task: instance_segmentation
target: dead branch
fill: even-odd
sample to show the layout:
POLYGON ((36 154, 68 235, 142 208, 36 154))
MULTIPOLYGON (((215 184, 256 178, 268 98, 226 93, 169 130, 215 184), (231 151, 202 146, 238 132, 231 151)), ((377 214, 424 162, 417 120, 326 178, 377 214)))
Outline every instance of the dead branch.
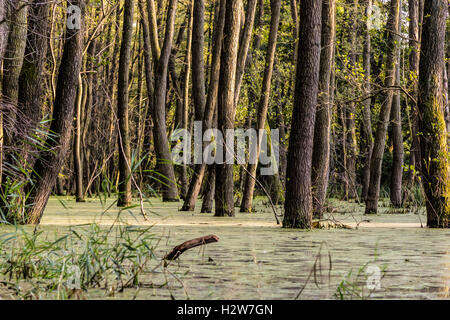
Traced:
POLYGON ((192 248, 210 243, 218 242, 219 241, 219 237, 215 235, 207 235, 209 236, 205 236, 189 240, 173 248, 173 250, 164 257, 164 260, 174 260, 178 258, 183 252, 192 248))

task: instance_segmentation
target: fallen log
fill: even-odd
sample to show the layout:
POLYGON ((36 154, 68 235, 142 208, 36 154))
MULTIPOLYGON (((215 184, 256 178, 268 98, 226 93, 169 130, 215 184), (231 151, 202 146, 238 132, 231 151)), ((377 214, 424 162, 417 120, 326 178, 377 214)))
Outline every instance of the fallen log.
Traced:
POLYGON ((167 254, 164 258, 164 260, 174 260, 178 258, 183 252, 192 248, 210 243, 218 242, 219 241, 219 237, 215 235, 207 235, 209 236, 205 236, 189 240, 173 248, 171 252, 167 254))

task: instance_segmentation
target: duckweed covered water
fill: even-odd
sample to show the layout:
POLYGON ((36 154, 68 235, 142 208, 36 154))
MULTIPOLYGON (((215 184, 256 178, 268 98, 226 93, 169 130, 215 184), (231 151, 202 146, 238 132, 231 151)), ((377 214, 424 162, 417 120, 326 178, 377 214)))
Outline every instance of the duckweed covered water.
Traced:
MULTIPOLYGON (((156 248, 156 256, 161 258, 176 245, 193 238, 210 234, 219 236, 220 242, 189 250, 165 269, 155 261, 154 265, 145 270, 140 287, 127 289, 123 292, 113 294, 104 288, 89 289, 83 296, 90 299, 114 298, 119 299, 186 299, 294 299, 303 287, 299 299, 371 298, 392 299, 448 299, 450 282, 450 230, 433 230, 420 227, 427 223, 424 213, 389 214, 389 208, 380 208, 381 215, 363 217, 363 206, 331 201, 333 218, 353 227, 353 229, 321 229, 310 231, 286 230, 276 225, 272 210, 260 200, 256 206, 257 212, 252 214, 237 214, 236 218, 216 218, 209 214, 178 212, 181 203, 166 204, 153 199, 145 208, 151 210, 150 221, 145 222, 141 216, 138 208, 122 211, 120 217, 121 222, 136 225, 153 225, 151 232, 161 239, 156 248), (367 272, 367 265, 381 269, 381 279, 379 287, 372 290, 370 286, 373 276, 367 272)), ((51 198, 40 227, 47 233, 60 236, 68 231, 68 226, 95 222, 105 227, 116 221, 119 211, 114 205, 105 213, 101 214, 112 202, 103 205, 97 200, 77 204, 71 199, 61 199, 51 198)), ((5 232, 12 227, 2 226, 0 232, 5 232)))

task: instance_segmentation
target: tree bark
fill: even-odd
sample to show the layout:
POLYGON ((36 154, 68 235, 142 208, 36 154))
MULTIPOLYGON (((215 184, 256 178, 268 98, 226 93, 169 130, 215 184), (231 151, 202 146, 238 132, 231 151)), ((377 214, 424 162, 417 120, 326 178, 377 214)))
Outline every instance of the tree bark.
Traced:
POLYGON ((321 218, 323 214, 323 207, 326 195, 329 177, 330 138, 332 105, 330 103, 330 81, 331 73, 334 63, 333 57, 335 33, 335 0, 322 0, 322 25, 321 46, 320 63, 318 104, 316 114, 314 133, 314 143, 312 159, 312 179, 313 201, 314 217, 321 218))
POLYGON ((393 94, 392 88, 395 82, 395 64, 397 60, 397 56, 398 52, 397 47, 400 6, 400 0, 392 0, 390 6, 390 11, 387 26, 388 33, 386 50, 387 54, 386 67, 386 74, 384 83, 385 91, 383 102, 380 110, 371 161, 370 172, 370 179, 365 212, 367 214, 377 213, 378 201, 380 189, 382 162, 385 146, 386 134, 389 123, 393 94))
POLYGON ((443 81, 444 55, 447 2, 443 0, 425 0, 424 9, 422 40, 420 59, 419 84, 419 98, 418 103, 419 117, 420 143, 422 159, 422 182, 426 196, 427 226, 431 228, 448 228, 450 213, 450 185, 447 134, 444 116, 443 95, 443 81))
MULTIPOLYGON (((401 101, 400 90, 396 90, 393 99, 391 114, 392 142, 393 140, 393 160, 391 176, 390 193, 390 200, 392 205, 396 208, 400 208, 402 205, 402 188, 403 166, 403 160, 404 154, 402 130, 401 101)), ((400 46, 399 44, 396 68, 395 85, 400 87, 400 46)), ((401 30, 401 21, 399 20, 398 30, 401 30)), ((401 7, 401 0, 400 2, 400 9, 401 7)))
MULTIPOLYGON (((227 129, 234 129, 234 119, 235 113, 234 102, 235 80, 240 24, 240 16, 241 0, 226 0, 225 22, 223 36, 223 43, 220 62, 220 72, 218 92, 218 129, 223 133, 223 148, 224 162, 216 165, 215 212, 215 216, 234 216, 234 191, 233 164, 226 161, 227 155, 234 154, 234 150, 228 150, 227 147, 228 140, 226 136, 227 129)), ((234 140, 234 135, 230 138, 234 140)))
POLYGON ((118 82, 118 107, 117 111, 119 135, 118 143, 119 157, 119 173, 120 177, 119 184, 119 192, 117 206, 122 207, 126 207, 130 205, 132 200, 131 189, 131 146, 129 128, 129 117, 128 96, 130 61, 130 54, 133 29, 134 0, 125 0, 124 9, 122 39, 119 59, 118 82))
POLYGON ((312 222, 312 206, 311 183, 312 158, 315 116, 319 81, 321 30, 321 2, 312 0, 301 0, 300 8, 299 46, 293 111, 288 153, 285 205, 285 212, 283 226, 289 228, 311 228, 312 222))
POLYGON ((49 137, 46 142, 49 150, 42 152, 34 167, 34 173, 33 177, 36 182, 31 188, 27 203, 26 219, 28 223, 35 224, 39 223, 51 192, 56 182, 59 172, 65 161, 70 147, 70 139, 73 121, 75 101, 78 84, 78 77, 81 67, 82 50, 83 46, 84 20, 84 0, 74 0, 67 3, 70 5, 76 5, 80 7, 82 14, 81 13, 80 29, 66 29, 66 34, 63 54, 60 65, 55 99, 53 107, 53 122, 51 120, 50 131, 54 133, 57 137, 49 137))

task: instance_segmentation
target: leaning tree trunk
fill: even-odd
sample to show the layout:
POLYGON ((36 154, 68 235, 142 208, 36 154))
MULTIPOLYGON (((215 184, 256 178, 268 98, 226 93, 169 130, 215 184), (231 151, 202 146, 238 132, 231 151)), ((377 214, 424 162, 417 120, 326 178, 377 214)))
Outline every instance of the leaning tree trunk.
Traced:
POLYGON ((449 166, 446 123, 444 118, 443 91, 443 79, 445 35, 447 2, 443 0, 425 0, 419 77, 419 96, 418 103, 419 117, 420 143, 422 159, 422 182, 426 196, 427 226, 433 228, 448 228, 450 215, 450 187, 449 166))
POLYGON ((118 111, 117 111, 119 135, 118 141, 119 159, 119 173, 120 177, 119 186, 119 192, 117 206, 122 207, 130 206, 132 200, 131 189, 131 152, 129 126, 128 88, 129 84, 130 54, 133 29, 133 24, 134 0, 125 0, 124 11, 122 39, 119 61, 118 80, 118 111))
POLYGON ((261 97, 258 104, 257 115, 256 130, 258 137, 256 148, 256 159, 251 159, 256 163, 249 162, 247 171, 240 212, 252 212, 252 207, 253 195, 255 186, 258 161, 261 150, 259 135, 260 130, 264 130, 268 111, 273 69, 277 40, 277 36, 280 17, 281 0, 273 0, 271 3, 271 18, 269 40, 266 55, 265 69, 261 91, 261 97))
MULTIPOLYGON (((216 164, 215 216, 234 216, 234 201, 233 158, 234 150, 228 150, 227 147, 232 142, 227 139, 226 135, 227 129, 234 129, 234 120, 235 112, 234 103, 235 77, 239 36, 241 0, 226 0, 225 20, 223 36, 223 44, 221 53, 218 100, 217 104, 218 110, 218 129, 223 133, 223 163, 216 164), (230 161, 226 160, 231 157, 230 161)), ((230 138, 234 140, 234 135, 230 138)))
POLYGON ((333 59, 335 32, 335 0, 322 0, 322 24, 321 47, 319 79, 319 90, 314 133, 314 143, 312 159, 312 169, 313 201, 314 216, 321 218, 323 213, 323 207, 326 195, 329 177, 330 138, 332 105, 330 103, 330 86, 331 72, 334 63, 333 59))
POLYGON ((400 0, 392 0, 390 6, 390 12, 387 27, 388 34, 386 52, 387 50, 386 73, 384 84, 385 93, 383 102, 380 110, 371 161, 370 170, 370 179, 365 212, 367 214, 377 213, 378 201, 380 189, 382 162, 385 147, 387 128, 388 128, 393 97, 393 92, 392 88, 395 82, 395 66, 398 52, 397 48, 400 7, 400 0))
POLYGON ((66 29, 66 38, 62 57, 59 69, 55 100, 54 100, 52 121, 49 130, 55 134, 55 136, 49 137, 46 142, 49 150, 42 152, 34 167, 34 173, 33 177, 36 182, 31 188, 27 204, 26 218, 28 223, 35 224, 39 223, 51 192, 56 182, 59 172, 67 157, 70 146, 70 141, 73 122, 75 101, 77 92, 78 82, 78 77, 81 67, 84 26, 84 0, 69 1, 67 5, 77 5, 81 8, 80 29, 66 29))
POLYGON ((301 0, 300 8, 299 46, 293 111, 288 153, 286 184, 285 211, 283 226, 289 228, 311 228, 312 222, 312 204, 311 183, 312 161, 315 116, 319 81, 321 29, 321 2, 313 0, 301 0))

